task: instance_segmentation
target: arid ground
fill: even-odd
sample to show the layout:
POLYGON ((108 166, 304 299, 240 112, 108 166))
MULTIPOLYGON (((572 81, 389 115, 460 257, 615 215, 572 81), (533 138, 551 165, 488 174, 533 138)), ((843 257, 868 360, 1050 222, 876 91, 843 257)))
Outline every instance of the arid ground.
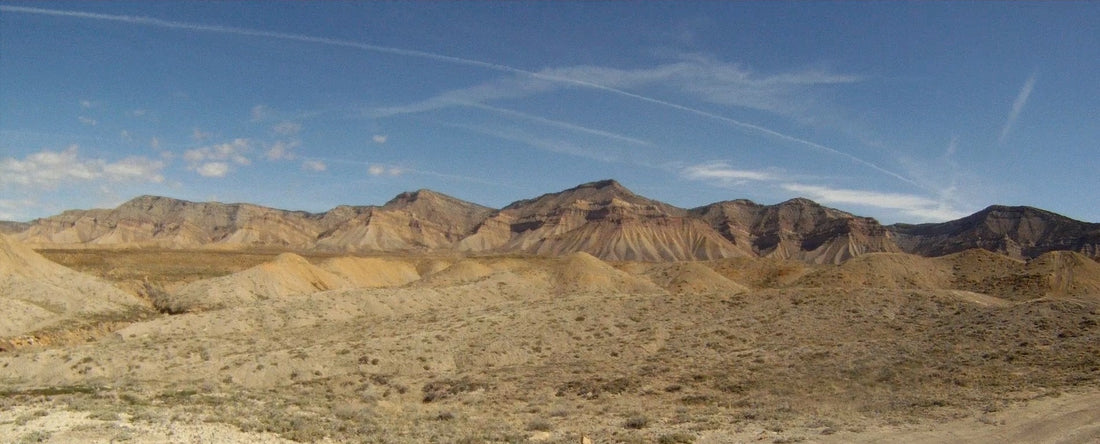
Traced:
POLYGON ((40 251, 45 258, 113 285, 145 305, 109 315, 86 316, 7 338, 0 353, 0 440, 7 442, 580 442, 583 435, 595 442, 725 443, 740 442, 1096 442, 1100 437, 1100 296, 1096 261, 1071 253, 1055 253, 1026 263, 978 250, 933 259, 900 254, 869 254, 837 266, 768 259, 736 259, 670 263, 606 262, 583 253, 554 258, 523 256, 413 256, 339 257, 250 252, 81 249, 40 251))

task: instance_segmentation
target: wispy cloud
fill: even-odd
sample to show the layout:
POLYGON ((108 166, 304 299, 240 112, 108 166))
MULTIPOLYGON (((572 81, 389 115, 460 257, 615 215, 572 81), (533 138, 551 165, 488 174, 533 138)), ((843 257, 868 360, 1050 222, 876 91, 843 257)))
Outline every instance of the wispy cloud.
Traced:
POLYGON ((193 128, 191 138, 197 142, 203 142, 209 139, 213 136, 212 133, 203 131, 196 127, 197 128, 193 128))
POLYGON ((28 208, 36 206, 35 202, 29 199, 20 199, 16 200, 12 199, 0 199, 0 220, 20 220, 24 218, 28 208))
POLYGON ((269 160, 292 160, 296 158, 296 156, 293 150, 301 145, 299 140, 279 140, 272 144, 265 153, 265 157, 269 160))
POLYGON ((918 221, 945 221, 962 217, 967 214, 960 211, 943 202, 916 195, 900 193, 888 193, 875 191, 834 188, 825 186, 794 183, 785 183, 780 186, 786 190, 803 196, 820 203, 833 205, 838 204, 863 206, 896 211, 918 221))
POLYGON ((85 125, 92 126, 96 126, 98 122, 95 119, 84 116, 79 116, 78 119, 79 122, 85 125))
POLYGON ((606 148, 602 150, 584 146, 579 146, 567 140, 542 138, 514 128, 491 128, 451 123, 440 123, 443 125, 472 132, 474 133, 522 144, 545 151, 574 156, 604 162, 622 162, 622 157, 616 154, 608 153, 606 148))
POLYGON ((87 158, 79 156, 79 146, 72 145, 63 151, 44 150, 29 155, 23 159, 9 158, 0 159, 0 185, 4 188, 11 186, 34 187, 46 189, 54 189, 64 183, 82 182, 104 180, 117 182, 138 181, 159 183, 165 180, 161 172, 165 166, 163 162, 142 157, 129 157, 113 162, 100 158, 87 158))
POLYGON ((276 125, 272 128, 274 132, 280 135, 294 135, 299 133, 302 128, 302 124, 290 121, 283 121, 276 125))
POLYGON ((1007 138, 1020 114, 1025 107, 1035 85, 1036 77, 1033 73, 1026 81, 1017 95, 1014 101, 1005 123, 1000 133, 999 139, 999 143, 1003 143, 1007 138))
POLYGON ((397 176, 401 175, 406 171, 403 168, 395 166, 390 166, 378 164, 373 164, 368 167, 368 173, 373 176, 397 176))
POLYGON ((383 134, 376 134, 371 137, 374 144, 384 144, 388 141, 388 136, 383 134))
POLYGON ((302 164, 302 168, 307 171, 320 172, 327 170, 327 165, 323 161, 317 160, 305 160, 302 164))
POLYGON ((715 161, 685 167, 681 169, 680 173, 684 177, 691 180, 710 181, 725 185, 738 185, 746 183, 750 181, 773 181, 779 179, 773 172, 767 171, 738 169, 734 168, 726 161, 715 161))
MULTIPOLYGON (((921 186, 911 179, 854 155, 814 142, 754 124, 673 102, 631 92, 624 89, 633 86, 631 83, 677 71, 677 67, 663 66, 655 70, 643 71, 624 77, 623 71, 596 67, 580 67, 532 71, 502 64, 435 53, 337 39, 226 26, 206 25, 144 17, 83 12, 18 6, 0 5, 0 11, 116 22, 195 32, 206 32, 303 42, 356 49, 372 52, 419 58, 476 67, 519 75, 527 79, 542 80, 538 83, 521 82, 521 86, 545 87, 547 82, 576 87, 582 87, 613 94, 719 121, 736 127, 845 158, 855 163, 914 186, 921 186)), ((784 84, 844 83, 857 80, 843 76, 803 73, 798 75, 776 76, 770 80, 756 81, 755 85, 784 84)), ((728 101, 738 101, 746 106, 761 106, 759 101, 748 98, 735 99, 738 92, 748 91, 744 88, 725 90, 710 88, 710 92, 723 92, 715 96, 728 101)), ((720 77, 737 77, 736 72, 727 69, 720 77)), ((706 95, 707 89, 698 89, 695 94, 706 95)))
POLYGON ((250 111, 250 121, 254 123, 263 121, 267 119, 270 113, 270 109, 264 105, 259 104, 252 107, 250 111))

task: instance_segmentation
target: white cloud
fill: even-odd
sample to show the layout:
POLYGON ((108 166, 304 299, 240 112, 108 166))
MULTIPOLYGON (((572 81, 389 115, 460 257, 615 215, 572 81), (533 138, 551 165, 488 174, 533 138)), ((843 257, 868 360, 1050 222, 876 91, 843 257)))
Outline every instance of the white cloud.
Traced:
POLYGON ((144 109, 136 109, 131 112, 131 115, 135 117, 143 117, 147 115, 148 111, 144 109))
POLYGON ((368 168, 368 173, 373 176, 381 176, 385 175, 392 176, 398 176, 404 173, 406 171, 399 167, 379 165, 370 165, 368 168))
POLYGON ((96 126, 98 122, 95 119, 83 116, 78 116, 78 121, 83 124, 85 125, 92 126, 96 126))
POLYGON ((388 135, 376 134, 372 136, 372 141, 377 144, 385 144, 388 139, 388 135))
POLYGON ((231 171, 230 163, 238 165, 251 165, 251 160, 246 156, 252 150, 252 143, 249 139, 239 138, 230 142, 202 147, 185 151, 182 158, 188 162, 188 169, 206 177, 223 177, 231 171))
POLYGON ((194 165, 206 161, 229 161, 241 165, 249 165, 252 161, 245 155, 251 150, 252 142, 248 139, 238 138, 230 142, 193 149, 185 151, 183 157, 185 160, 194 165))
POLYGON ((63 151, 55 151, 45 150, 28 155, 25 159, 5 158, 0 161, 0 186, 21 186, 53 189, 64 183, 104 180, 119 182, 128 181, 142 181, 159 183, 165 181, 161 171, 164 166, 163 162, 141 157, 129 157, 116 162, 111 162, 98 158, 83 158, 79 156, 77 145, 73 145, 63 151))
POLYGON ((300 146, 300 142, 296 140, 291 140, 289 141, 277 141, 266 151, 265 156, 268 160, 291 160, 296 157, 292 150, 300 146))
POLYGON ((681 173, 684 177, 694 180, 715 181, 726 185, 733 184, 741 184, 751 181, 769 181, 776 180, 776 176, 772 172, 762 171, 735 169, 726 162, 722 161, 717 161, 689 166, 682 169, 681 173))
POLYGON ((130 133, 126 130, 122 130, 120 133, 120 137, 124 142, 131 143, 133 142, 133 138, 130 133))
POLYGON ((86 100, 82 100, 79 102, 81 107, 87 109, 91 108, 93 105, 92 101, 86 100))
POLYGON ((920 196, 907 194, 833 188, 823 186, 792 183, 787 183, 780 186, 785 190, 793 192, 823 204, 844 204, 865 206, 898 211, 911 218, 915 218, 921 221, 944 221, 964 217, 966 213, 956 210, 946 203, 920 196))
POLYGON ((317 160, 307 160, 302 163, 302 168, 308 171, 320 172, 327 170, 327 165, 323 161, 317 160))
POLYGON ((118 162, 105 164, 103 167, 104 174, 113 181, 128 181, 132 180, 137 181, 141 180, 158 183, 163 183, 164 177, 159 173, 163 168, 165 164, 161 161, 156 161, 142 157, 128 157, 118 162))
POLYGON ((150 141, 150 147, 155 150, 159 150, 160 148, 160 142, 158 138, 156 137, 152 137, 150 141))
POLYGON ((1012 128, 1027 102, 1032 91, 1036 80, 1035 74, 1027 79, 1013 103, 1011 110, 1002 129, 998 140, 1001 144, 1005 141, 1012 128))
POLYGON ((209 162, 203 164, 194 170, 200 175, 206 177, 224 177, 229 172, 230 168, 228 164, 224 162, 209 162))
POLYGON ((277 134, 284 135, 293 135, 298 133, 302 128, 301 124, 289 121, 284 121, 274 126, 273 129, 277 134))

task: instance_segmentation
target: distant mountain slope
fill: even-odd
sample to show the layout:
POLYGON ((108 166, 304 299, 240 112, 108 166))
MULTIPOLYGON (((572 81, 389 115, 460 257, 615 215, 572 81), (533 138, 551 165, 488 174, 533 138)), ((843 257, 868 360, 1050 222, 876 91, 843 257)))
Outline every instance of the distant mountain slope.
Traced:
POLYGON ((894 252, 899 251, 884 227, 872 218, 859 217, 845 212, 825 207, 807 199, 797 198, 774 205, 761 205, 745 200, 719 202, 691 210, 692 214, 705 221, 735 245, 758 256, 796 259, 814 263, 839 263, 853 257, 872 252, 894 252))
POLYGON ((222 247, 229 248, 274 248, 292 250, 386 251, 448 248, 493 210, 430 191, 419 191, 412 193, 404 193, 382 207, 364 206, 341 206, 320 214, 282 210, 248 204, 199 203, 154 196, 138 197, 113 209, 71 210, 56 216, 37 220, 13 236, 29 244, 43 246, 82 246, 86 245, 151 246, 174 248, 222 247))
POLYGON ((0 234, 11 234, 18 233, 24 231, 30 227, 29 223, 22 222, 6 221, 0 221, 0 234))
POLYGON ((651 261, 711 259, 745 255, 702 221, 689 216, 686 210, 639 196, 612 179, 584 184, 567 190, 513 203, 491 216, 469 237, 458 244, 462 251, 514 251, 550 255, 564 255, 577 252, 585 252, 605 260, 634 260, 651 261))
POLYGON ((743 200, 723 201, 688 210, 638 195, 614 180, 603 180, 515 202, 498 211, 429 190, 401 193, 382 206, 339 206, 323 213, 281 210, 249 204, 197 203, 163 197, 141 196, 112 209, 74 210, 28 223, 0 223, 0 229, 31 246, 53 248, 101 246, 184 248, 262 248, 292 251, 380 252, 421 251, 472 253, 516 253, 561 256, 584 251, 602 260, 669 261, 753 257, 797 260, 809 263, 839 263, 870 253, 909 253, 924 256, 943 256, 977 247, 1019 259, 1033 259, 1049 251, 1071 251, 1100 260, 1100 224, 1081 222, 1036 208, 994 206, 958 220, 934 224, 884 226, 872 218, 862 217, 798 198, 770 206, 743 200))
POLYGON ((975 248, 1001 253, 1017 259, 1032 259, 1050 251, 1074 251, 1093 258, 1100 258, 1100 224, 1081 222, 1052 212, 1025 206, 991 206, 972 215, 950 222, 914 225, 902 224, 892 225, 886 228, 893 233, 895 241, 902 251, 923 256, 940 256, 975 248))

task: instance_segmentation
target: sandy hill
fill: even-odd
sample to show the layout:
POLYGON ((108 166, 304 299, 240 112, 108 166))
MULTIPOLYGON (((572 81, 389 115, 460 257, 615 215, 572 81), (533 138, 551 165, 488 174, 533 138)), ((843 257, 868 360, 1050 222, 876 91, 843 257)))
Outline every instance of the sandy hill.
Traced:
POLYGON ((809 287, 846 288, 918 289, 930 290, 951 288, 952 271, 950 266, 936 260, 903 253, 873 253, 854 258, 837 266, 823 267, 799 279, 794 285, 809 287))
POLYGON ((300 256, 290 253, 283 253, 273 261, 236 273, 216 278, 202 280, 190 283, 154 302, 159 309, 174 313, 210 310, 244 305, 259 301, 274 299, 282 299, 311 294, 318 291, 350 287, 346 280, 329 271, 313 265, 300 256))
POLYGON ((1100 224, 1082 222, 1051 212, 1027 206, 991 206, 972 215, 950 222, 914 225, 898 224, 888 227, 894 234, 896 242, 903 251, 926 256, 939 256, 974 248, 979 248, 1005 254, 1013 258, 1024 259, 1035 258, 1048 251, 1061 250, 1075 251, 1093 258, 1100 258, 1100 224))
POLYGON ((534 199, 518 201, 506 207, 483 222, 473 234, 458 244, 462 251, 515 251, 557 256, 585 252, 606 260, 636 260, 651 261, 708 259, 744 255, 704 223, 688 216, 685 210, 639 196, 612 179, 584 184, 561 192, 546 194, 534 199))
POLYGON ((616 292, 629 293, 655 293, 661 291, 660 287, 645 279, 617 269, 605 262, 585 252, 576 252, 554 260, 550 270, 550 274, 554 290, 559 293, 612 293, 616 292))
POLYGON ((797 198, 774 205, 760 205, 747 200, 740 200, 721 202, 693 209, 692 213, 706 222, 736 246, 757 256, 796 259, 813 263, 839 263, 853 257, 872 252, 895 252, 899 250, 893 243, 883 226, 871 218, 860 217, 838 210, 825 207, 807 199, 797 198))
POLYGON ((98 279, 71 270, 48 260, 26 247, 0 233, 0 330, 0 338, 21 335, 41 330, 74 328, 87 323, 131 316, 136 312, 148 311, 149 307, 142 301, 98 279))
POLYGON ((733 281, 717 272, 701 262, 676 262, 672 263, 658 263, 648 264, 634 263, 626 265, 624 269, 632 274, 643 276, 674 295, 711 294, 714 293, 726 295, 742 293, 748 291, 748 287, 733 281))
POLYGON ((1026 269, 1030 275, 1039 276, 1046 285, 1047 295, 1052 296, 1070 296, 1085 297, 1100 300, 1100 263, 1079 253, 1067 251, 1051 251, 1027 262, 1026 269))
POLYGON ((1074 297, 1095 298, 1100 296, 1100 264, 1080 253, 1061 251, 1050 252, 1026 262, 982 249, 973 249, 937 258, 929 258, 903 253, 874 253, 854 258, 839 265, 819 267, 789 285, 796 287, 950 290, 981 294, 1014 301, 1027 301, 1050 297, 1074 297))
POLYGON ((384 287, 394 287, 401 286, 420 279, 419 273, 416 264, 406 260, 385 258, 347 257, 339 257, 326 260, 320 264, 321 268, 342 278, 351 286, 361 288, 384 287))

